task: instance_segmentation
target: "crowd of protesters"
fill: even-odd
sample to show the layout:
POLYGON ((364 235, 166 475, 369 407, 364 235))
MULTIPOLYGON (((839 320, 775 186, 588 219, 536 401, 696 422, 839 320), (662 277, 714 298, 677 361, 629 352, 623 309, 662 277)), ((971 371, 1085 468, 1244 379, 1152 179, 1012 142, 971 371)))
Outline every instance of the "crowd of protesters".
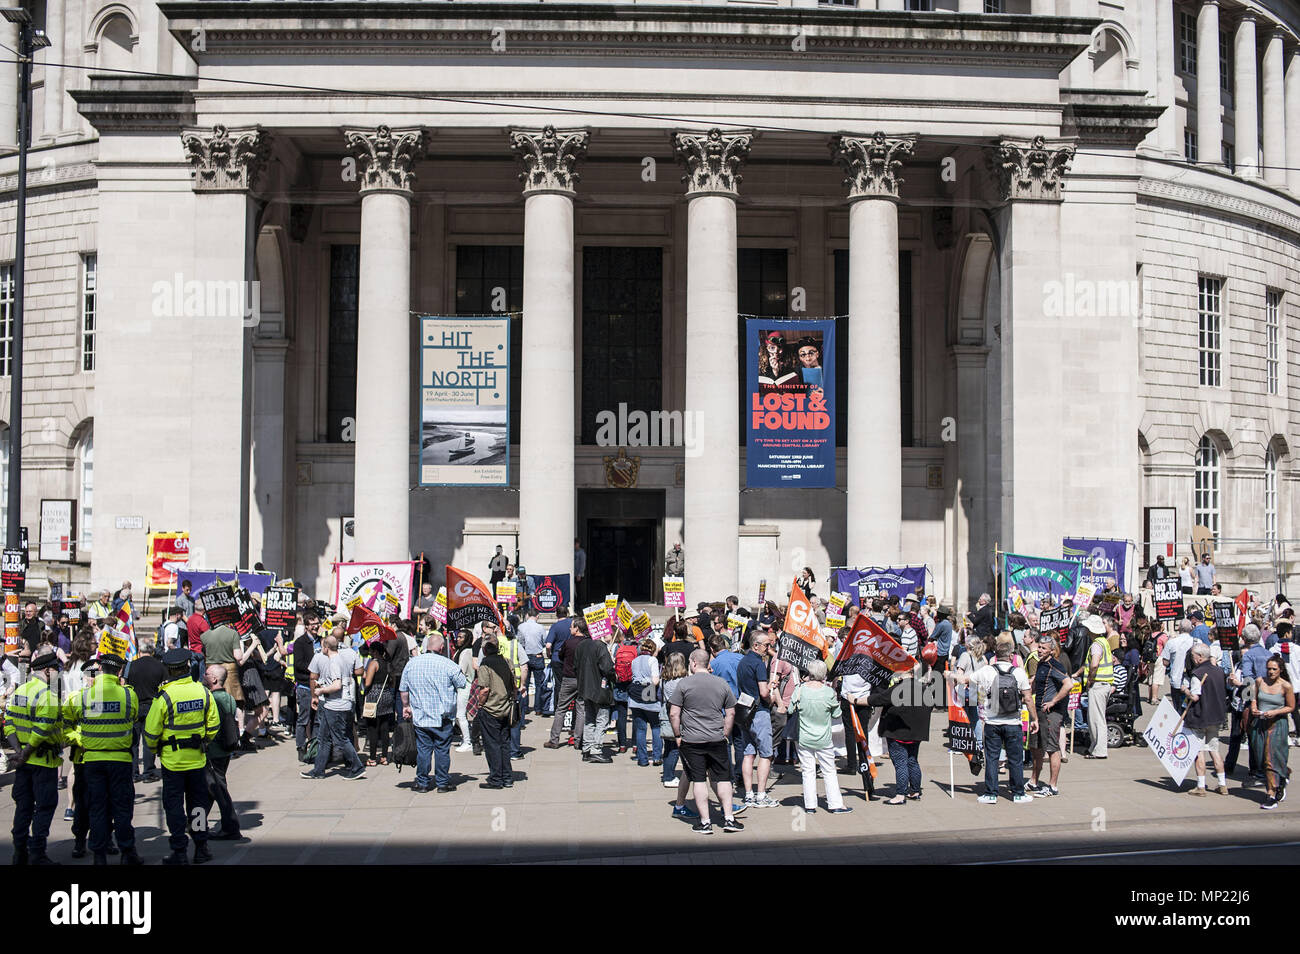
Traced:
MULTIPOLYGON (((236 711, 238 741, 209 753, 208 789, 221 817, 212 838, 234 840, 243 837, 227 779, 229 760, 292 741, 306 780, 366 778, 368 768, 410 761, 415 792, 452 792, 467 772, 451 773, 451 754, 479 760, 483 788, 510 788, 521 778, 512 764, 525 757, 523 729, 549 749, 572 749, 583 763, 606 764, 627 755, 675 794, 671 814, 710 834, 715 810, 723 832, 742 832, 741 814, 780 805, 772 793, 784 766, 801 778, 804 811, 817 812, 819 779, 827 812, 849 814, 839 768, 861 777, 864 799, 900 807, 924 797, 919 749, 934 740, 933 715, 962 714, 972 744, 961 747, 972 775, 984 775, 977 801, 994 805, 1004 793, 1016 804, 1059 795, 1063 766, 1074 755, 1105 760, 1114 744, 1143 744, 1134 721, 1166 694, 1201 745, 1191 794, 1226 793, 1244 747, 1247 754, 1241 786, 1262 788, 1264 810, 1276 808, 1286 797, 1288 750, 1300 729, 1294 691, 1300 657, 1292 638, 1294 614, 1285 596, 1247 606, 1239 641, 1221 640, 1193 598, 1186 618, 1172 624, 1155 621, 1147 593, 1112 593, 1073 614, 1063 631, 1039 632, 1040 615, 1052 601, 1003 614, 986 593, 964 617, 921 592, 873 596, 846 607, 843 626, 822 629, 829 646, 824 658, 796 667, 780 649, 785 609, 770 601, 748 609, 734 595, 636 635, 614 624, 604 638, 593 638, 584 619, 564 606, 544 624, 529 603, 493 622, 450 632, 435 619, 433 589, 425 583, 408 619, 388 619, 396 638, 368 640, 348 629, 349 615, 302 592, 292 629, 240 636, 230 625, 212 626, 187 584, 154 632, 145 632, 136 607, 136 649, 121 678, 140 700, 131 774, 137 786, 159 781, 154 755, 145 738, 145 717, 167 675, 158 657, 170 650, 188 651, 193 677, 228 699, 236 711), (917 662, 911 669, 866 678, 863 669, 835 665, 860 611, 867 614, 917 662), (876 770, 892 763, 892 789, 876 770)), ((131 598, 130 584, 65 605, 26 603, 18 652, 4 659, 2 695, 10 696, 33 656, 54 652, 63 695, 82 689, 95 674, 99 628, 131 598)), ((1213 599, 1220 594, 1211 564, 1182 567, 1183 588, 1213 599)), ((76 811, 85 795, 73 782, 64 816, 80 846, 86 837, 76 811)), ((817 582, 807 568, 800 576, 823 628, 830 603, 811 594, 817 582)), ((63 766, 59 789, 70 788, 63 766)))

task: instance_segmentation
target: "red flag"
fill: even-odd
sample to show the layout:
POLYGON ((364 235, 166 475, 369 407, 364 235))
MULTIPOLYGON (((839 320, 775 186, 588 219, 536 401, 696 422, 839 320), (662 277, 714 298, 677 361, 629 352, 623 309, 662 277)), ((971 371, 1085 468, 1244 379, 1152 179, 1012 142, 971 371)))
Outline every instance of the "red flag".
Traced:
POLYGON ((1238 612, 1238 638, 1240 639, 1245 626, 1248 621, 1248 615, 1250 596, 1247 589, 1242 589, 1239 593, 1235 600, 1238 612))
POLYGON ((380 642, 385 642, 397 639, 398 634, 370 609, 359 603, 353 610, 346 630, 348 634, 362 633, 367 642, 377 637, 380 642))
POLYGON ((816 646, 825 654, 828 648, 826 641, 822 636, 817 618, 810 602, 805 595, 796 580, 793 582, 789 604, 782 627, 783 631, 798 639, 816 646))
POLYGON ((853 628, 841 647, 836 659, 837 664, 855 655, 866 655, 880 665, 894 672, 911 671, 916 665, 916 660, 902 648, 898 642, 865 613, 859 613, 853 628))
POLYGON ((452 630, 467 629, 480 622, 491 622, 504 630, 504 625, 491 590, 481 579, 466 571, 447 565, 446 574, 448 628, 452 630))

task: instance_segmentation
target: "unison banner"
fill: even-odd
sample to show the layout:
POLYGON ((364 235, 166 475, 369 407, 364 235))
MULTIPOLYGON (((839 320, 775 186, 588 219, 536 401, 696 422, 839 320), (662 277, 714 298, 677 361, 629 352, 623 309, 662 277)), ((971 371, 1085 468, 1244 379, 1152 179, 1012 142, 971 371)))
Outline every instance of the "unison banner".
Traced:
POLYGON ((1082 580, 1093 583, 1100 589, 1112 584, 1122 591, 1126 588, 1126 568, 1129 540, 1080 538, 1064 538, 1062 544, 1063 557, 1067 560, 1079 561, 1082 565, 1082 580))
POLYGON ((877 595, 884 597, 895 595, 902 597, 910 593, 914 593, 925 586, 928 569, 926 565, 897 567, 835 568, 832 572, 832 591, 849 594, 849 602, 860 607, 868 600, 877 595))
POLYGON ((421 316, 421 399, 420 486, 474 485, 483 486, 508 486, 509 415, 509 316, 453 317, 421 316))
POLYGON ((779 320, 763 318, 746 320, 746 370, 747 486, 758 488, 788 487, 829 488, 835 487, 835 365, 834 320, 779 320))
POLYGON ((1026 556, 1008 553, 1003 553, 1003 565, 1007 606, 1010 611, 1020 611, 1026 606, 1039 607, 1043 598, 1049 595, 1057 602, 1067 595, 1072 597, 1077 591, 1081 568, 1080 562, 1026 556))

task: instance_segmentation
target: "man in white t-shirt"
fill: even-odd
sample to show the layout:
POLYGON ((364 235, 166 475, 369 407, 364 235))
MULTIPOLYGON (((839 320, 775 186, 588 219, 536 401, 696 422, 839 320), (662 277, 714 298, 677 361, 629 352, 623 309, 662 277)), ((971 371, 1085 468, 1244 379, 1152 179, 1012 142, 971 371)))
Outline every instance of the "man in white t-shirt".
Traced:
POLYGON ((300 774, 303 779, 323 779, 332 748, 343 755, 346 765, 343 777, 349 779, 365 778, 364 766, 351 740, 349 729, 355 698, 356 653, 350 649, 340 650, 336 636, 330 634, 322 642, 322 651, 311 661, 310 670, 316 677, 313 693, 313 701, 321 720, 321 728, 318 732, 318 750, 313 768, 300 774))
POLYGON ((999 757, 1005 747, 1012 790, 1012 800, 1016 803, 1029 803, 1033 800, 1024 790, 1024 741, 1021 719, 1021 707, 1028 708, 1031 713, 1030 733, 1037 732, 1037 715, 1033 710, 1028 677, 1023 668, 1011 662, 1016 642, 1010 633, 1004 632, 995 637, 995 660, 969 675, 959 672, 954 674, 954 681, 960 684, 973 683, 978 690, 979 712, 984 722, 985 776, 985 791, 978 799, 981 804, 997 804, 999 757))
POLYGON ((1193 625, 1189 619, 1179 620, 1179 631, 1177 635, 1168 639, 1158 658, 1165 661, 1171 689, 1171 702, 1178 711, 1182 712, 1186 704, 1185 689, 1186 676, 1191 674, 1184 672, 1184 662, 1188 651, 1196 640, 1191 636, 1193 625))

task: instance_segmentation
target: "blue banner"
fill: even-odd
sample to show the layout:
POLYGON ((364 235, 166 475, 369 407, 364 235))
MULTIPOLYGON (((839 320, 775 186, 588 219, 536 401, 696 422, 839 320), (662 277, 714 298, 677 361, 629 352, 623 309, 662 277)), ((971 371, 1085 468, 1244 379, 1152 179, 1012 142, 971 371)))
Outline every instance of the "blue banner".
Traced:
POLYGON ((753 488, 797 487, 804 488, 835 488, 835 320, 794 320, 753 318, 746 320, 746 398, 745 411, 747 438, 746 485, 753 488))
POLYGON ((180 570, 177 575, 177 593, 185 581, 190 581, 193 587, 192 594, 196 595, 211 585, 219 578, 222 582, 245 588, 250 593, 262 594, 267 588, 275 583, 276 577, 272 572, 259 573, 254 571, 240 571, 232 569, 214 571, 180 570))
POLYGON ((559 607, 568 605, 570 601, 570 574, 535 575, 527 575, 530 603, 541 613, 554 613, 559 607))
POLYGON ((1044 597, 1050 595, 1057 603, 1066 595, 1073 596, 1077 590, 1081 572, 1080 562, 1026 556, 1008 553, 1003 553, 1003 570, 1007 610, 1021 612, 1028 605, 1038 609, 1044 597))
POLYGON ((926 565, 897 567, 837 568, 832 570, 832 586, 834 591, 849 594, 851 604, 861 606, 863 597, 870 599, 874 593, 884 597, 896 595, 901 598, 910 593, 915 593, 925 586, 928 569, 926 565))
POLYGON ((1062 545, 1063 557, 1067 560, 1076 560, 1082 562, 1082 580, 1096 584, 1100 590, 1112 584, 1122 591, 1127 588, 1126 568, 1129 540, 1080 538, 1064 538, 1062 545))

